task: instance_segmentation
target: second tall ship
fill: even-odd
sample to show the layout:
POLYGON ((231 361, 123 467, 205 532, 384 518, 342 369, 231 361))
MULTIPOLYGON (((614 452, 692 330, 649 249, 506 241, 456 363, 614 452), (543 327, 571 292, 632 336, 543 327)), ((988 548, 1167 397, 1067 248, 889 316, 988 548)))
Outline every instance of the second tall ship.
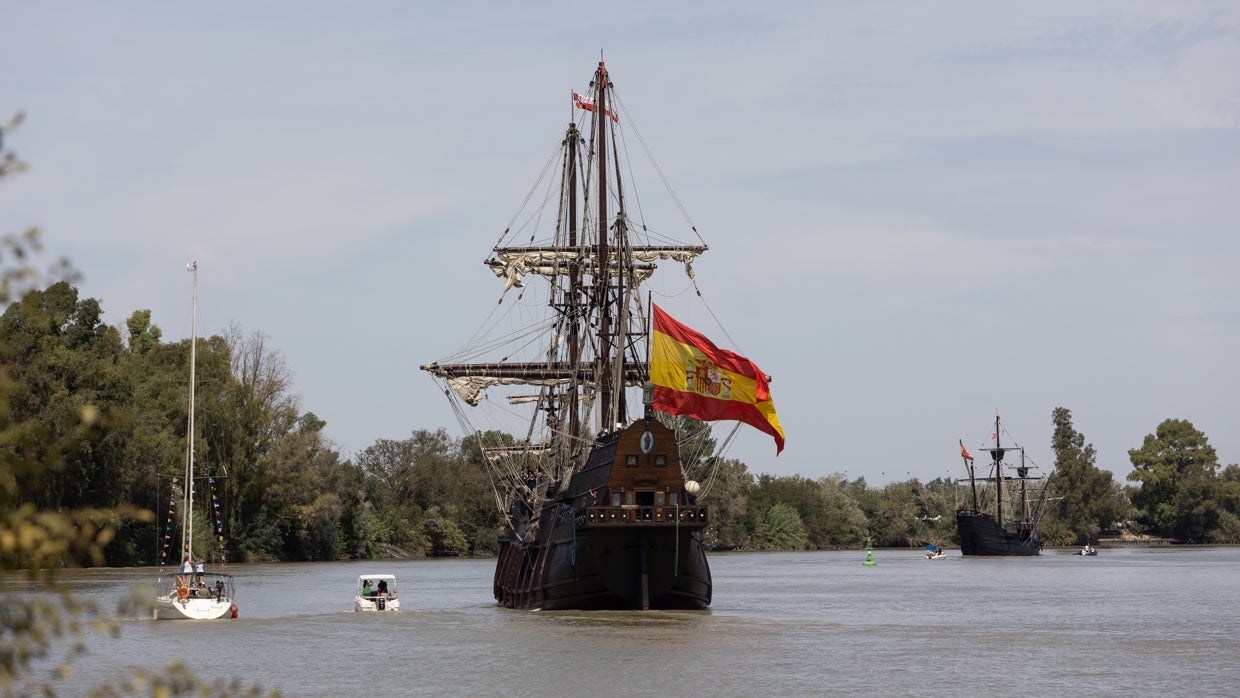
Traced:
POLYGON ((967 476, 961 483, 968 485, 966 506, 958 508, 956 516, 962 556, 1028 556, 1039 555, 1043 545, 1037 529, 1043 513, 1047 491, 1045 478, 1031 473, 1037 467, 1027 463, 1023 445, 1004 446, 1002 442, 1003 429, 1000 414, 996 411, 992 444, 984 448, 991 457, 989 472, 978 475, 975 471, 973 456, 961 439, 960 449, 967 476), (1006 459, 1009 454, 1017 455, 1017 463, 1009 464, 1006 459))

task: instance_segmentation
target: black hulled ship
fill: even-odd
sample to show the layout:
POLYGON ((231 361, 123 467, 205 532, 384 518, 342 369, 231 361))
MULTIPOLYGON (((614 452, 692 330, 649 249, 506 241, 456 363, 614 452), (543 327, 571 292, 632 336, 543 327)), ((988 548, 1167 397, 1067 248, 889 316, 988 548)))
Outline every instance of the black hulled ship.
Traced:
POLYGON ((709 512, 695 500, 714 460, 697 448, 711 442, 686 430, 704 424, 659 410, 650 371, 652 311, 640 290, 662 261, 684 267, 687 287, 696 290, 691 263, 708 248, 700 240, 690 245, 665 238, 630 209, 632 167, 620 158, 630 147, 622 138, 621 105, 601 60, 586 94, 573 93, 574 114, 556 154, 548 160, 544 199, 531 195, 485 263, 505 285, 494 315, 503 321, 488 326, 458 355, 421 367, 439 381, 477 443, 492 477, 502 520, 494 582, 494 598, 507 607, 529 609, 702 609, 711 603, 712 581, 702 540, 709 512), (499 418, 474 416, 480 410, 499 418))
POLYGON ((968 486, 966 497, 970 505, 958 508, 956 516, 962 556, 1038 556, 1043 546, 1037 530, 1042 514, 1047 492, 1045 478, 1030 473, 1037 467, 1027 463, 1022 445, 1006 446, 1002 444, 1003 429, 999 413, 996 412, 992 445, 984 449, 992 457, 989 472, 979 476, 975 471, 973 457, 961 439, 960 448, 967 475, 960 483, 968 486), (1007 463, 1008 454, 1016 455, 1017 464, 1007 463))

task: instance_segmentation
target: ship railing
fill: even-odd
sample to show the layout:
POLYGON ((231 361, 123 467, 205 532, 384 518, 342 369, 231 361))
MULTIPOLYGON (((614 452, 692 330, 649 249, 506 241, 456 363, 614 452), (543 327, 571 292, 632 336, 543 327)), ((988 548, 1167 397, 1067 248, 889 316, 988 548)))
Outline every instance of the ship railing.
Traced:
POLYGON ((185 587, 188 591, 186 598, 234 598, 234 583, 232 574, 222 572, 186 573, 175 571, 161 576, 156 580, 156 590, 157 596, 171 598, 177 595, 178 587, 185 587))
POLYGON ((695 528, 704 528, 708 522, 707 507, 695 505, 687 506, 660 506, 621 505, 617 506, 592 506, 585 509, 578 515, 578 526, 677 526, 695 528))

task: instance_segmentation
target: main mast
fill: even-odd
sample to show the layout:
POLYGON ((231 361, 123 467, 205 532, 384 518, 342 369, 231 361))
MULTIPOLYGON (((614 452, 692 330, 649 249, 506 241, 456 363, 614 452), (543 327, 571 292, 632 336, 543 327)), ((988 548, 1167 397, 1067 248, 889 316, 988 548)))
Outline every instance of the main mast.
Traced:
POLYGON ((187 436, 187 450, 185 480, 184 507, 182 514, 183 548, 183 557, 194 560, 192 549, 193 531, 194 449, 195 434, 196 374, 196 325, 197 303, 197 262, 193 261, 187 268, 193 275, 192 317, 191 328, 189 396, 187 436))
POLYGON ((613 381, 610 367, 612 344, 612 321, 610 291, 610 252, 608 228, 607 185, 606 116, 608 112, 606 100, 607 77, 604 62, 600 60, 595 79, 595 108, 593 115, 595 120, 596 142, 598 212, 597 219, 597 241, 598 266, 594 278, 597 305, 599 312, 599 349, 597 359, 596 375, 599 381, 599 402, 598 430, 609 430, 614 427, 615 417, 612 402, 613 381))

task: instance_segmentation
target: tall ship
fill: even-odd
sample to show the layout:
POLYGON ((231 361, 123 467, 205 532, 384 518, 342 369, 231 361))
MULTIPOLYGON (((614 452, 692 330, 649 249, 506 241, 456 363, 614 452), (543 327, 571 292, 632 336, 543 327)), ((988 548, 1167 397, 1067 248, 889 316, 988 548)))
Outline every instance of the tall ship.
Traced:
POLYGON ((768 378, 747 358, 720 348, 655 305, 648 285, 661 263, 682 267, 686 275, 668 295, 697 291, 691 264, 708 249, 689 222, 694 242, 678 242, 644 219, 644 211, 665 210, 636 197, 633 165, 621 157, 645 142, 625 140, 630 119, 601 60, 587 92, 572 92, 570 124, 537 183, 485 262, 504 287, 491 319, 457 355, 420 367, 439 382, 490 474, 502 522, 493 591, 498 604, 517 609, 703 609, 712 602, 712 580, 702 533, 710 523, 709 508, 697 500, 709 491, 714 441, 705 422, 723 420, 747 423, 773 436, 780 450, 785 439, 769 394, 768 378))
POLYGON ((1002 442, 1004 431, 1000 416, 996 410, 992 445, 985 447, 991 458, 989 471, 980 475, 975 471, 974 458, 961 438, 960 449, 967 477, 959 482, 967 486, 966 505, 957 509, 956 516, 962 556, 1038 556, 1043 546, 1037 528, 1043 514, 1047 491, 1045 477, 1031 473, 1037 467, 1026 462, 1024 445, 1004 446, 1002 442), (1007 463, 1009 453, 1015 457, 1016 463, 1007 463))

